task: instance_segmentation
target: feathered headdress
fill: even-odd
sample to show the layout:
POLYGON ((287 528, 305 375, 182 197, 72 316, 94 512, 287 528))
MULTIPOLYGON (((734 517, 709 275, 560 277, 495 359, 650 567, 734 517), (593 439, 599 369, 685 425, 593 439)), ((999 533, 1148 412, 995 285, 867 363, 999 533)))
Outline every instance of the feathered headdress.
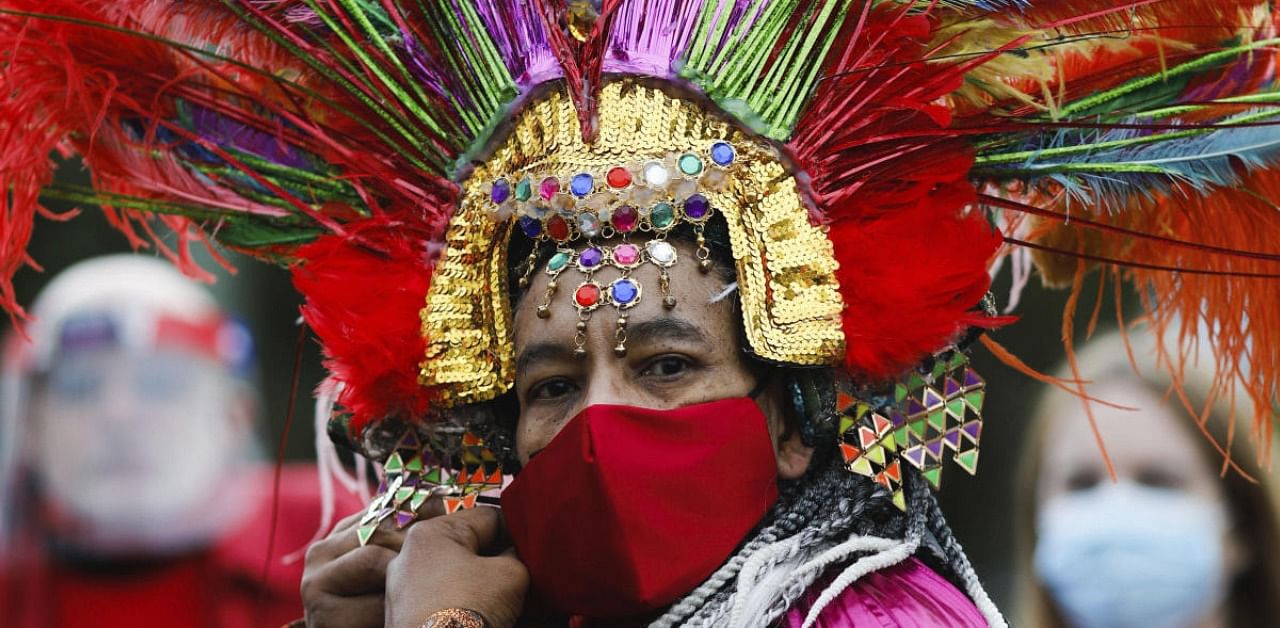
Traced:
MULTIPOLYGON (((1278 38, 1270 2, 1244 0, 0 0, 0 302, 18 320, 10 279, 21 268, 34 217, 52 199, 99 205, 136 246, 155 246, 190 270, 189 243, 213 242, 289 266, 356 433, 389 419, 428 422, 432 409, 483 400, 505 392, 513 379, 506 243, 522 234, 540 242, 699 222, 712 208, 727 221, 737 261, 745 327, 752 352, 782 364, 840 366, 855 382, 900 381, 895 401, 924 427, 913 439, 901 415, 861 409, 841 431, 853 466, 878 443, 934 458, 964 435, 977 439, 961 403, 954 429, 931 421, 945 403, 981 402, 980 382, 948 351, 968 329, 1006 323, 977 307, 989 287, 989 268, 1010 253, 1024 270, 1030 256, 1053 281, 1079 284, 1086 269, 1100 265, 1137 286, 1157 326, 1180 320, 1186 347, 1211 332, 1223 381, 1243 379, 1262 412, 1275 407, 1280 379, 1280 85, 1275 82, 1278 38), (78 187, 54 180, 55 156, 79 156, 94 185, 78 187)), ((604 298, 621 309, 632 287, 574 293, 580 310, 604 298)), ((660 263, 664 251, 609 250, 607 260, 624 267, 629 258, 660 263)), ((591 265, 587 250, 551 263, 591 265)))

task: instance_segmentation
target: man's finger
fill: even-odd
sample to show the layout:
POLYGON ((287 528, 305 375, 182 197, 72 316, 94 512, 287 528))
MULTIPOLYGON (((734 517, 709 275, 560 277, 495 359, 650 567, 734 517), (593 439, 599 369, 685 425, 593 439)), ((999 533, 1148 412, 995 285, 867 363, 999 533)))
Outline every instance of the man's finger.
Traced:
MULTIPOLYGON (((395 528, 395 517, 388 517, 382 521, 369 540, 367 544, 376 544, 398 552, 402 549, 407 528, 395 528)), ((417 518, 409 526, 446 514, 442 498, 438 496, 433 496, 420 505, 417 511, 417 518)))
POLYGON ((385 577, 387 565, 397 555, 395 551, 376 545, 368 545, 346 553, 321 568, 315 575, 314 583, 325 591, 332 594, 342 596, 356 596, 374 593, 381 593, 385 588, 385 577))
POLYGON ((422 542, 433 545, 442 541, 464 548, 473 554, 479 554, 492 547, 499 536, 502 526, 500 510, 493 507, 481 506, 417 524, 408 531, 411 536, 420 538, 422 542))
POLYGON ((439 516, 445 515, 445 510, 443 498, 438 495, 434 495, 424 501, 417 510, 418 520, 427 520, 439 516))
POLYGON ((308 549, 306 555, 306 563, 311 564, 319 564, 327 562, 358 547, 359 543, 354 528, 365 512, 361 511, 346 517, 338 522, 330 533, 323 539, 311 545, 308 549))
POLYGON ((331 534, 340 532, 341 531, 354 528, 360 519, 365 514, 367 509, 361 509, 339 520, 331 532, 331 534))

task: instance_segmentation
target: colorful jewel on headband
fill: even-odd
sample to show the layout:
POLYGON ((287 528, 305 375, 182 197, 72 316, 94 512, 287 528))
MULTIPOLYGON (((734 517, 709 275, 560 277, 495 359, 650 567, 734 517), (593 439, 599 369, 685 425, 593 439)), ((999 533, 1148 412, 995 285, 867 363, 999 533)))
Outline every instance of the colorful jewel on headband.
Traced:
MULTIPOLYGON (((658 267, 662 303, 668 310, 677 304, 671 292, 669 269, 677 262, 676 248, 664 239, 668 232, 682 222, 694 225, 700 271, 707 272, 712 266, 702 227, 715 213, 708 194, 724 190, 738 154, 730 142, 718 141, 708 145, 705 154, 690 152, 671 154, 662 159, 611 166, 598 171, 569 173, 532 173, 495 179, 489 195, 495 206, 490 214, 498 221, 517 215, 516 226, 527 238, 561 244, 544 269, 551 276, 536 315, 549 319, 551 300, 558 290, 562 272, 571 267, 586 276, 569 297, 578 315, 575 353, 585 355, 587 323, 593 312, 606 305, 618 311, 614 352, 620 357, 626 354, 627 311, 643 301, 643 285, 629 273, 647 261, 658 267), (621 276, 605 286, 595 280, 594 274, 605 266, 620 270, 621 276), (655 234, 641 249, 627 238, 638 231, 655 234), (584 238, 589 245, 577 252, 562 246, 584 238), (623 242, 612 247, 597 243, 619 235, 623 242)), ((527 288, 538 259, 538 247, 531 249, 519 286, 527 288)))
POLYGON ((440 496, 447 514, 474 507, 482 493, 500 489, 503 483, 503 473, 497 457, 485 445, 484 440, 469 431, 455 437, 451 446, 444 443, 442 438, 437 442, 429 442, 419 437, 417 430, 411 427, 406 430, 383 466, 383 478, 377 493, 355 528, 360 546, 366 545, 383 521, 391 520, 397 529, 403 529, 418 518, 420 509, 428 499, 440 496), (441 464, 436 451, 456 451, 456 455, 445 456, 462 464, 457 469, 441 464))
POLYGON ((707 147, 705 154, 690 152, 671 154, 662 159, 610 166, 597 171, 582 171, 571 173, 531 173, 499 177, 491 184, 490 199, 494 206, 490 215, 497 221, 516 216, 520 231, 532 239, 549 239, 563 243, 582 237, 590 238, 643 231, 666 232, 682 221, 701 224, 711 216, 712 210, 707 194, 724 190, 737 159, 736 149, 728 142, 718 141, 707 147))
MULTIPOLYGON (((672 308, 676 302, 670 291, 669 269, 678 261, 678 253, 674 246, 665 240, 656 239, 646 242, 644 248, 625 240, 615 245, 590 244, 579 251, 565 248, 558 249, 547 262, 544 272, 550 276, 541 304, 537 307, 537 315, 545 320, 551 316, 551 300, 558 290, 561 277, 566 270, 572 268, 585 276, 571 294, 571 303, 578 314, 575 353, 584 356, 587 324, 592 313, 603 306, 613 306, 619 314, 615 331, 615 354, 620 357, 625 355, 627 311, 641 303, 643 298, 643 284, 630 274, 634 270, 648 261, 659 268, 659 288, 663 295, 663 307, 672 308), (622 274, 607 285, 595 280, 595 273, 606 267, 617 269, 622 274)), ((536 257, 529 261, 530 267, 536 262, 536 257)), ((522 285, 527 285, 527 278, 522 278, 522 285)))
POLYGON ((838 404, 840 414, 838 443, 848 470, 873 479, 890 491, 894 504, 905 511, 906 506, 902 488, 902 460, 918 469, 935 490, 939 488, 944 455, 949 451, 954 462, 971 475, 976 473, 982 429, 982 408, 985 397, 985 382, 969 365, 968 357, 961 351, 954 350, 936 356, 928 373, 913 372, 894 386, 894 404, 888 408, 876 408, 841 392, 838 404))

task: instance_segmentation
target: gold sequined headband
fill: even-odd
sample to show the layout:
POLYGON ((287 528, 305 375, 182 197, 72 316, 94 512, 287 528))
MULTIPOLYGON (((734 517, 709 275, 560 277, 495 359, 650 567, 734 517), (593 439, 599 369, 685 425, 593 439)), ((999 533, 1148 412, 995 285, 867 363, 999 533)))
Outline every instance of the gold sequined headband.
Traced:
POLYGON ((582 140, 574 107, 565 91, 552 91, 516 116, 512 130, 465 182, 459 210, 452 219, 446 237, 446 251, 435 272, 421 319, 427 350, 419 381, 435 390, 445 406, 491 400, 513 385, 512 310, 508 291, 509 263, 507 247, 514 230, 566 244, 580 238, 634 231, 661 232, 679 218, 701 220, 714 209, 727 223, 735 263, 747 340, 752 350, 763 359, 797 365, 832 365, 845 353, 840 317, 843 306, 835 276, 837 266, 831 244, 820 227, 812 225, 796 181, 773 145, 749 134, 706 105, 634 80, 616 80, 600 90, 598 139, 588 144, 582 140))

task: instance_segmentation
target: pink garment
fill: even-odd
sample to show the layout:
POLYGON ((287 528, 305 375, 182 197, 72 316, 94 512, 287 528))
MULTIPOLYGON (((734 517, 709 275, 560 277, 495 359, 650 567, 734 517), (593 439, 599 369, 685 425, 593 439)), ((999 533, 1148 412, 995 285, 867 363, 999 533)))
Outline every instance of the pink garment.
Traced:
MULTIPOLYGON (((969 597, 913 556, 902 563, 867 575, 855 582, 822 610, 815 624, 815 628, 986 628, 988 624, 969 597)), ((811 587, 796 605, 786 613, 784 625, 788 628, 800 628, 809 610, 830 582, 828 578, 811 587)))

